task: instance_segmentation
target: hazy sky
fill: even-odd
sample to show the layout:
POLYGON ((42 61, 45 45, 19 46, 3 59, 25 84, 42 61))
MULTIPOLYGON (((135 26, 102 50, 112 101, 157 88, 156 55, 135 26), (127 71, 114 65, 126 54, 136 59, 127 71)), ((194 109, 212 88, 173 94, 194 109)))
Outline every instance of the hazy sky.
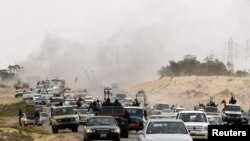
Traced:
POLYGON ((249 69, 250 55, 248 60, 246 60, 246 40, 250 39, 250 0, 0 0, 0 68, 6 68, 9 64, 20 63, 28 66, 32 64, 40 63, 34 71, 39 70, 43 70, 41 74, 45 75, 68 74, 69 70, 62 67, 69 66, 71 70, 77 70, 69 76, 71 77, 76 76, 86 72, 95 74, 100 79, 111 73, 109 82, 114 81, 118 77, 113 70, 119 69, 124 75, 120 81, 127 81, 131 78, 138 80, 131 83, 157 78, 157 71, 171 59, 179 60, 186 54, 191 54, 196 55, 198 59, 202 60, 206 56, 212 53, 221 60, 226 61, 224 56, 225 44, 230 37, 238 44, 235 56, 236 68, 249 69))

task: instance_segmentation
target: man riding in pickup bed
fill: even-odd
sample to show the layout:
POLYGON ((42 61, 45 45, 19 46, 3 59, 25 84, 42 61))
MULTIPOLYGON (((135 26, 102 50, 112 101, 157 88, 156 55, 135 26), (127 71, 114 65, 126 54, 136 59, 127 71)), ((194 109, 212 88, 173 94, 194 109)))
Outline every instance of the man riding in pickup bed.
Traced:
POLYGON ((233 95, 233 93, 231 93, 231 98, 229 102, 229 104, 236 104, 237 102, 237 101, 233 95))

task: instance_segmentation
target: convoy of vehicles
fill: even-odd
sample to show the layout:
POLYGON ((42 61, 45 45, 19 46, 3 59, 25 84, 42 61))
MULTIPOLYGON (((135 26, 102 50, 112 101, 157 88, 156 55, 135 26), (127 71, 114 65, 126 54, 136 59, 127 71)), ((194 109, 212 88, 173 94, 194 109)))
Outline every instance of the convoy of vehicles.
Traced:
POLYGON ((146 93, 142 91, 138 91, 135 98, 130 98, 125 94, 120 93, 115 95, 115 99, 119 100, 123 106, 102 106, 99 112, 100 115, 96 116, 88 109, 90 104, 94 102, 94 98, 85 91, 82 93, 74 93, 69 89, 65 89, 64 93, 59 92, 58 90, 61 85, 61 81, 56 80, 52 83, 51 81, 44 81, 39 94, 38 92, 30 91, 17 90, 15 96, 17 97, 22 96, 27 104, 26 111, 21 114, 21 125, 25 126, 30 125, 42 125, 48 121, 51 125, 52 133, 58 133, 59 130, 65 129, 69 129, 73 132, 78 132, 79 125, 84 125, 84 141, 95 140, 109 140, 120 141, 120 138, 129 138, 129 131, 136 131, 139 135, 139 141, 146 141, 157 140, 159 141, 178 140, 182 139, 186 141, 191 141, 194 139, 207 139, 208 129, 208 125, 223 125, 226 123, 230 124, 234 123, 241 124, 249 124, 249 112, 243 112, 241 106, 237 104, 225 104, 221 117, 217 106, 204 106, 204 109, 188 110, 181 106, 179 107, 171 106, 167 103, 157 103, 151 107, 148 106, 146 93), (82 98, 85 103, 80 107, 76 107, 76 102, 77 96, 82 98), (137 106, 132 106, 136 98, 141 105, 137 106), (49 115, 44 109, 45 106, 51 107, 49 115), (39 111, 39 120, 34 116, 36 111, 39 111), (148 119, 146 114, 149 109, 151 112, 148 119))

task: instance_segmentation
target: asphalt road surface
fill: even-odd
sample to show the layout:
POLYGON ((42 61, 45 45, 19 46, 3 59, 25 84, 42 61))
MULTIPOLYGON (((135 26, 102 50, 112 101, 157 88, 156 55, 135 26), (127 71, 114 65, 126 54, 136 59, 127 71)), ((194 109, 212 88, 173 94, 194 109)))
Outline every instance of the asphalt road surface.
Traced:
MULTIPOLYGON (((66 129, 67 130, 59 130, 58 134, 56 135, 60 135, 58 136, 63 135, 65 138, 65 140, 76 141, 83 141, 83 129, 84 129, 82 125, 80 125, 78 129, 78 133, 74 133, 70 130, 66 129)), ((130 133, 129 131, 129 138, 121 138, 121 141, 138 141, 138 134, 135 132, 131 131, 130 133)), ((51 126, 47 123, 43 125, 47 130, 48 131, 52 133, 51 126)))

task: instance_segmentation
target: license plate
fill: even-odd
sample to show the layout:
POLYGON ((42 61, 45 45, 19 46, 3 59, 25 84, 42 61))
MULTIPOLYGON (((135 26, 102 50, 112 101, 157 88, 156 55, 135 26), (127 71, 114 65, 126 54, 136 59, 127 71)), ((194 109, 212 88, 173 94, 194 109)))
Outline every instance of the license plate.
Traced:
POLYGON ((100 137, 102 138, 106 138, 108 136, 105 134, 101 134, 100 137))

